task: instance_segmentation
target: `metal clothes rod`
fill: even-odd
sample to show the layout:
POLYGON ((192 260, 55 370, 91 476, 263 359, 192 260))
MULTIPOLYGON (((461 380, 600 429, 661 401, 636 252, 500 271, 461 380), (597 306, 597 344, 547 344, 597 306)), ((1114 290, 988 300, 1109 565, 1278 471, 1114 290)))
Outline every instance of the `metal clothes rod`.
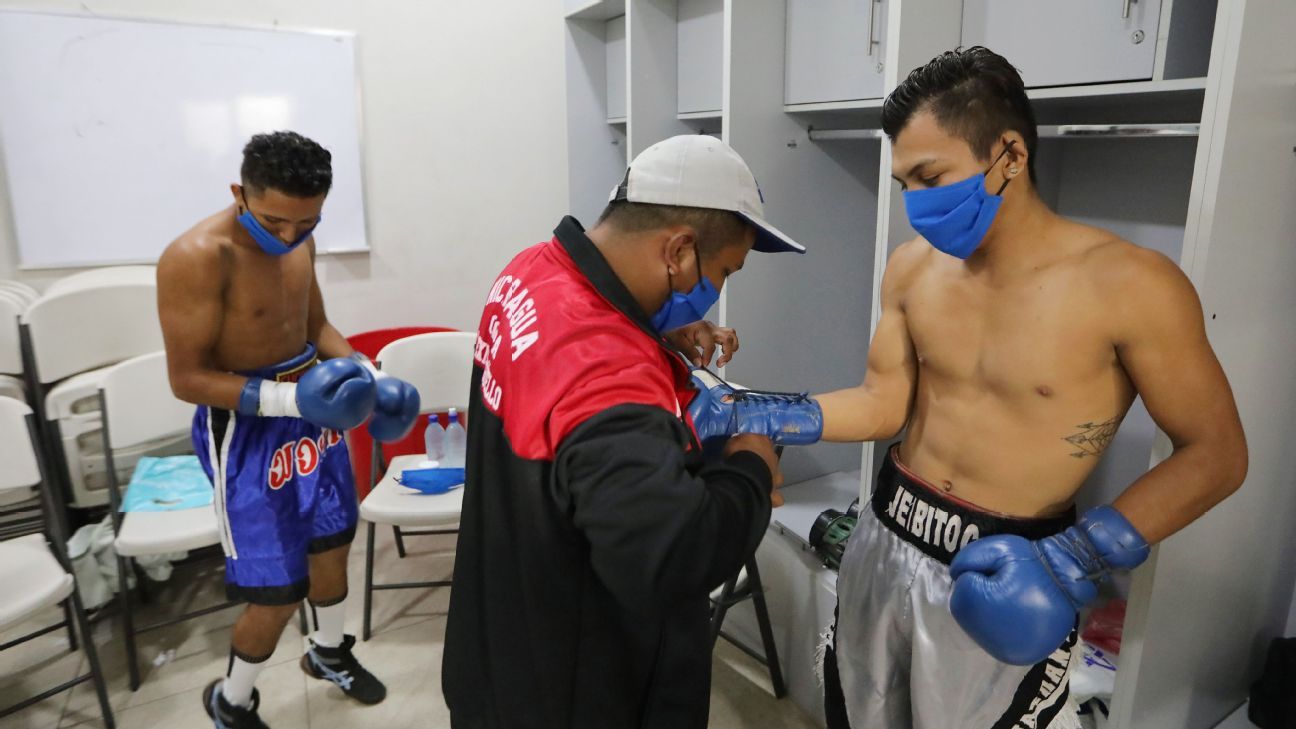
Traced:
POLYGON ((811 128, 808 133, 810 140, 817 141, 880 139, 884 137, 882 129, 834 129, 820 130, 811 128))
MULTIPOLYGON (((1039 138, 1140 138, 1197 137, 1200 131, 1200 123, 1159 123, 1155 124, 1095 124, 1041 125, 1037 127, 1039 138)), ((808 133, 810 141, 877 140, 883 138, 884 134, 881 129, 868 128, 858 129, 812 129, 808 133)))
POLYGON ((1061 138, 1089 137, 1126 138, 1184 137, 1197 137, 1200 132, 1200 123, 1153 123, 1151 124, 1083 124, 1061 125, 1042 125, 1037 128, 1040 137, 1061 138))

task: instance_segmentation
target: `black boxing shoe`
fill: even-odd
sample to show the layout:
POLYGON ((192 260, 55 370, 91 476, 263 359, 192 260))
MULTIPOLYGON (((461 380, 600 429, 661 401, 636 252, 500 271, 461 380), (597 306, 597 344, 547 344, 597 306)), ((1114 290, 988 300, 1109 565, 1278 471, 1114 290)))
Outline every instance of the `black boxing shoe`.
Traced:
POLYGON ((221 693, 222 677, 209 682, 203 693, 203 701, 206 712, 213 721, 215 729, 270 729, 260 718, 258 714, 259 702, 259 692, 254 688, 250 706, 242 707, 230 704, 221 693))
POLYGON ((357 639, 352 635, 345 635, 341 645, 335 648, 330 648, 317 645, 311 638, 310 648, 301 660, 301 667, 306 674, 314 678, 330 681, 339 687, 348 696, 366 705, 372 705, 380 702, 386 697, 386 688, 375 676, 359 664, 351 651, 357 639))

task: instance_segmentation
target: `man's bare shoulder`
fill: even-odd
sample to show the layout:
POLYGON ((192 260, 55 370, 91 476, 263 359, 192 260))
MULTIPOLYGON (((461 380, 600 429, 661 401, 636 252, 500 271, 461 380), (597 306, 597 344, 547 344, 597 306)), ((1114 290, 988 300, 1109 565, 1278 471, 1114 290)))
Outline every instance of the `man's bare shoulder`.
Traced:
POLYGON ((1202 317, 1201 306, 1195 287, 1176 262, 1158 251, 1140 246, 1107 232, 1105 238, 1085 251, 1079 258, 1085 278, 1117 327, 1117 340, 1127 340, 1142 336, 1159 327, 1171 326, 1171 322, 1196 320, 1199 327, 1202 317))
POLYGON ((1192 286, 1178 264, 1162 253, 1136 244, 1107 231, 1092 228, 1096 233, 1094 237, 1079 255, 1078 260, 1087 278, 1102 290, 1109 293, 1135 294, 1144 289, 1162 289, 1168 286, 1192 286))
POLYGON ((934 248, 919 236, 898 245, 889 256, 884 276, 886 286, 904 288, 913 280, 914 276, 920 272, 931 262, 934 248))
POLYGON ((213 217, 200 222, 173 241, 166 247, 159 260, 159 278, 191 275, 200 272, 210 275, 222 271, 233 250, 234 243, 227 229, 213 217))

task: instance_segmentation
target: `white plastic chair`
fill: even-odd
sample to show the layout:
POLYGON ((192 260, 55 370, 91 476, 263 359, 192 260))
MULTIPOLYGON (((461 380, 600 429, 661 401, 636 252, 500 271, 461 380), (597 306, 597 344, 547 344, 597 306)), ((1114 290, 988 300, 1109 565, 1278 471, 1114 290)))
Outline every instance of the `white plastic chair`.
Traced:
POLYGON ((124 283, 72 289, 46 294, 30 306, 21 319, 37 380, 42 385, 55 382, 77 373, 113 364, 137 355, 160 350, 163 346, 157 307, 155 283, 124 283))
MULTIPOLYGON (((71 650, 77 650, 79 633, 90 671, 42 693, 0 710, 1 718, 86 681, 94 683, 105 725, 112 729, 115 725, 96 648, 65 549, 65 535, 53 528, 54 520, 47 520, 49 534, 34 534, 0 542, 0 628, 17 624, 42 610, 62 603, 65 618, 59 623, 40 629, 0 646, 2 651, 63 627, 67 628, 71 650)), ((0 491, 19 489, 27 490, 39 485, 47 513, 55 511, 59 503, 51 484, 43 475, 36 445, 35 418, 26 403, 0 396, 0 461, 5 465, 0 471, 0 491)))
POLYGON ((0 286, 0 297, 8 300, 15 305, 24 309, 35 301, 33 299, 28 298, 26 294, 18 292, 2 286, 0 286))
POLYGON ((22 298, 29 304, 35 301, 39 296, 39 292, 31 286, 17 281, 9 280, 0 280, 0 290, 11 292, 18 295, 22 298))
POLYGON ((20 318, 19 334, 23 355, 22 372, 43 432, 48 464, 64 493, 73 493, 73 487, 66 454, 62 450, 63 436, 60 423, 50 415, 48 392, 55 383, 76 374, 105 367, 135 356, 161 350, 163 345, 157 310, 155 282, 146 279, 140 269, 130 274, 138 281, 88 285, 103 271, 94 271, 76 275, 80 284, 74 286, 54 287, 28 308, 20 318))
POLYGON ((156 284, 156 267, 149 265, 131 265, 97 268, 88 270, 67 276, 56 281, 46 288, 45 296, 50 296, 73 290, 111 285, 132 284, 156 284))
MULTIPOLYGON (((31 487, 0 490, 0 516, 5 521, 0 530, 0 539, 42 531, 44 524, 44 516, 42 512, 38 489, 31 487)), ((14 399, 26 403, 27 397, 23 382, 16 377, 8 375, 0 375, 0 396, 14 399)))
MULTIPOLYGON (((400 485, 394 479, 406 468, 413 467, 424 459, 423 454, 394 457, 381 480, 376 479, 382 455, 380 444, 375 443, 372 456, 371 491, 360 505, 360 515, 367 523, 367 548, 365 577, 363 639, 368 640, 371 634, 372 593, 376 590, 448 586, 450 581, 386 584, 373 584, 375 524, 392 525, 396 537, 400 556, 404 557, 402 535, 452 534, 457 532, 462 507, 463 489, 459 488, 442 495, 426 495, 400 485)), ((436 332, 412 336, 390 343, 379 352, 377 359, 383 371, 411 383, 420 393, 421 414, 443 412, 452 407, 465 411, 469 401, 476 334, 461 332, 436 332)))
POLYGON ((19 331, 19 322, 28 305, 18 303, 11 297, 0 298, 0 373, 11 375, 21 375, 24 371, 19 331))
POLYGON ((25 402, 27 398, 22 380, 16 377, 8 375, 0 375, 0 397, 8 397, 25 402))
POLYGON ((140 685, 135 635, 229 607, 237 603, 229 602, 180 615, 152 625, 136 627, 127 577, 134 566, 133 558, 194 550, 219 544, 218 524, 214 508, 210 506, 168 511, 124 513, 120 511, 122 495, 113 460, 113 452, 190 430, 195 407, 175 398, 170 389, 164 352, 155 352, 121 362, 106 372, 99 390, 103 425, 104 452, 108 465, 109 497, 113 518, 125 642, 132 691, 140 685))

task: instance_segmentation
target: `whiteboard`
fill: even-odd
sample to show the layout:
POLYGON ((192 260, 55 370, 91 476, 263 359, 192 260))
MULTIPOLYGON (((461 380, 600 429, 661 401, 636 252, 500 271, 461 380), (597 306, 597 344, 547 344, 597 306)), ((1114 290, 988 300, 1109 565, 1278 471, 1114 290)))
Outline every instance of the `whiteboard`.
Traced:
POLYGON ((156 261, 165 246, 194 224, 233 202, 228 184, 238 181, 244 143, 256 133, 290 128, 320 143, 332 153, 333 183, 315 238, 319 252, 367 250, 361 163, 359 96, 353 35, 206 26, 82 16, 0 11, 0 139, 21 267, 34 268, 156 261))

